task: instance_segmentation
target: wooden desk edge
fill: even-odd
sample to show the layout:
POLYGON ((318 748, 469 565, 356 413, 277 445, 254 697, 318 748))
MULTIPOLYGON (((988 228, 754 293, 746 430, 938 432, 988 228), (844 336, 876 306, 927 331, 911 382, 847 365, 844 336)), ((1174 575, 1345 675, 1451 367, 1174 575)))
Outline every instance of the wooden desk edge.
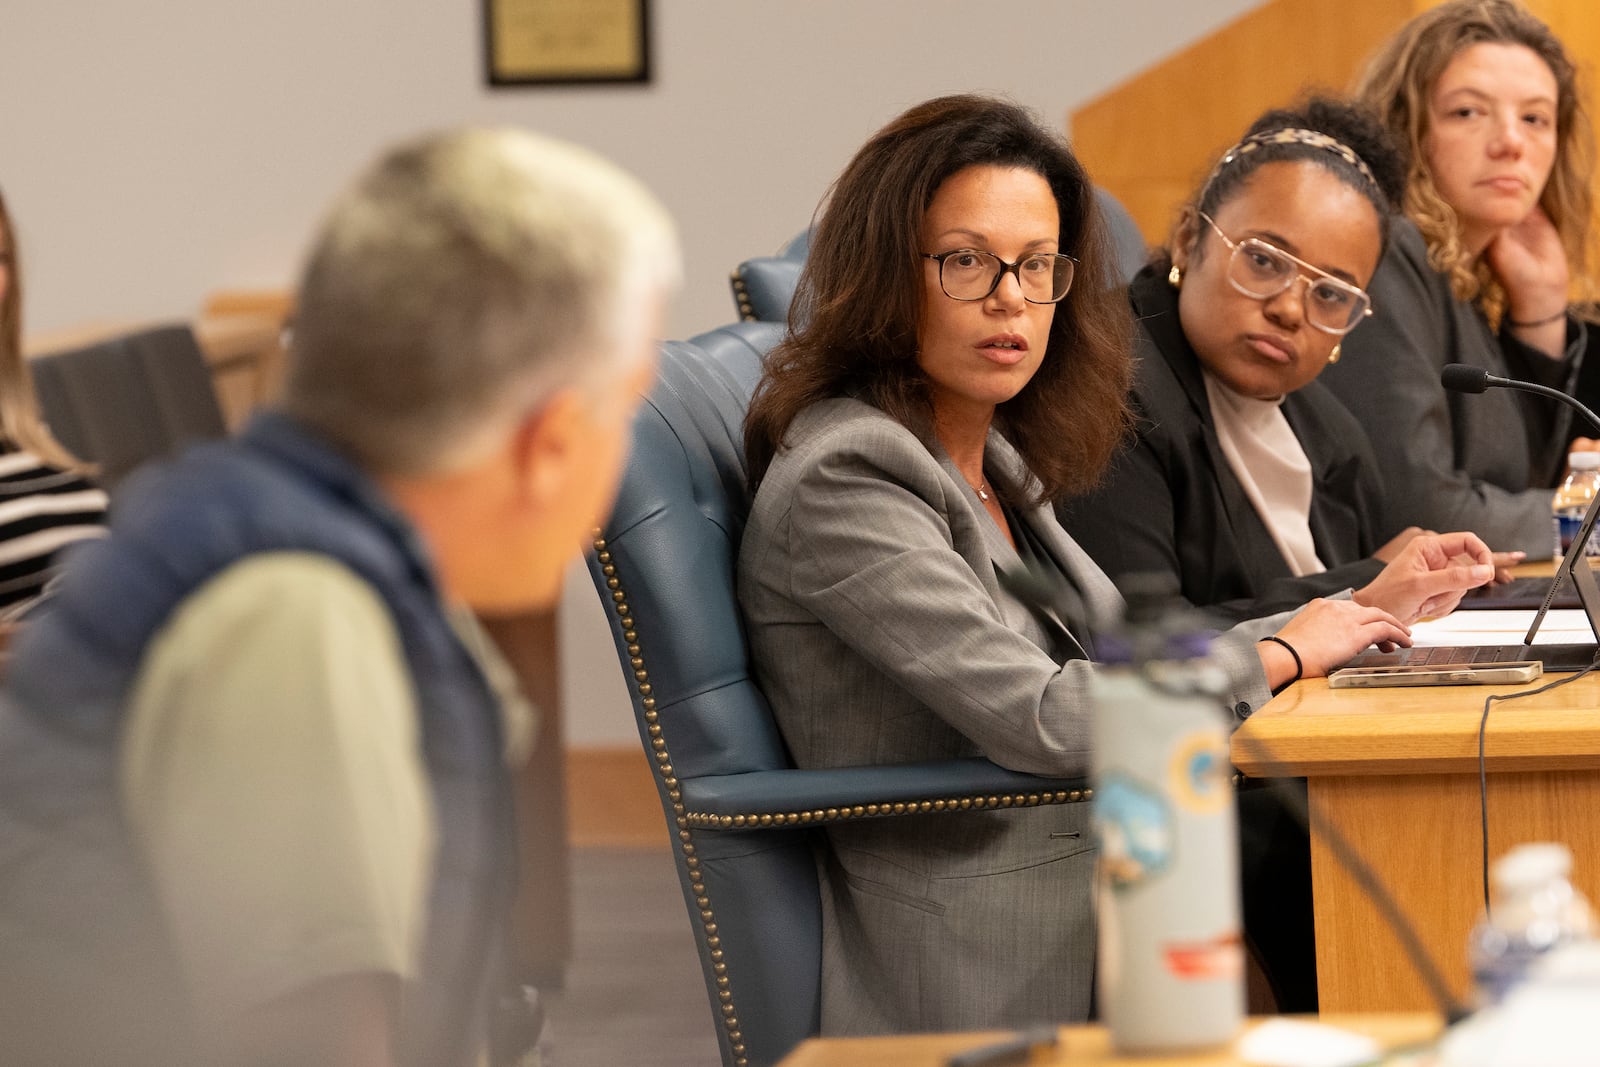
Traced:
MULTIPOLYGON (((1010 1031, 807 1039, 780 1062, 779 1067, 836 1067, 868 1063, 884 1067, 942 1067, 949 1056, 1014 1036, 1010 1031)), ((1036 1067, 1071 1064, 1075 1067, 1091 1067, 1101 1063, 1123 1067, 1227 1067, 1240 1062, 1228 1049, 1177 1056, 1116 1056, 1111 1053, 1106 1029, 1098 1025, 1072 1025, 1059 1028, 1060 1043, 1053 1052, 1028 1061, 1036 1067)), ((1396 1013, 1392 1014, 1334 1014, 1294 1017, 1347 1029, 1372 1038, 1388 1051, 1434 1040, 1444 1029, 1438 1016, 1431 1013, 1396 1013)), ((1249 1025, 1258 1025, 1267 1019, 1254 1018, 1249 1025)))
MULTIPOLYGON (((1477 767, 1477 725, 1485 695, 1525 692, 1553 679, 1523 686, 1464 686, 1409 689, 1329 690, 1325 679, 1305 680, 1292 687, 1239 726, 1232 754, 1234 766, 1255 777, 1328 774, 1460 773, 1477 767), (1406 736, 1409 744, 1398 748, 1380 743, 1385 736, 1406 736), (1272 754, 1249 751, 1251 739, 1263 743, 1272 754)), ((1550 694, 1521 709, 1539 714, 1517 716, 1521 735, 1513 740, 1494 732, 1496 721, 1492 711, 1487 763, 1496 770, 1551 769, 1578 770, 1600 768, 1600 698, 1600 687, 1587 702, 1559 710, 1569 698, 1550 694)), ((1516 576, 1549 576, 1555 571, 1553 559, 1518 564, 1516 576)))
MULTIPOLYGON (((1476 772, 1478 753, 1478 733, 1484 699, 1491 694, 1510 695, 1528 691, 1535 686, 1460 686, 1411 689, 1330 690, 1323 679, 1298 683, 1238 726, 1231 745, 1234 766, 1253 776, 1476 772)), ((1561 769, 1584 770, 1600 768, 1600 685, 1586 678, 1572 688, 1557 689, 1522 702, 1494 704, 1489 721, 1485 754, 1491 770, 1561 769)))

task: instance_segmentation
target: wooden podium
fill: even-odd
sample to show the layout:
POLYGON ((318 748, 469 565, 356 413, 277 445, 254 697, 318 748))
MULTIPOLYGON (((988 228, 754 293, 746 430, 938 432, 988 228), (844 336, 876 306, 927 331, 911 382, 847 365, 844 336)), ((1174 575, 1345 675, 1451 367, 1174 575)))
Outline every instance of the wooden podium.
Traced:
MULTIPOLYGON (((1468 994, 1467 937, 1483 906, 1477 735, 1486 695, 1530 690, 1568 675, 1548 675, 1529 685, 1330 690, 1323 679, 1298 683, 1248 720, 1235 734, 1232 750, 1234 765, 1251 776, 1305 776, 1313 816, 1337 827, 1389 888, 1458 997, 1468 994)), ((1600 671, 1548 693, 1492 706, 1486 732, 1490 861, 1515 844, 1531 841, 1565 842, 1574 854, 1574 883, 1593 901, 1600 901, 1600 671)), ((1313 836, 1312 855, 1320 1007, 1325 1013, 1434 1009, 1424 985, 1381 916, 1324 845, 1313 836)))

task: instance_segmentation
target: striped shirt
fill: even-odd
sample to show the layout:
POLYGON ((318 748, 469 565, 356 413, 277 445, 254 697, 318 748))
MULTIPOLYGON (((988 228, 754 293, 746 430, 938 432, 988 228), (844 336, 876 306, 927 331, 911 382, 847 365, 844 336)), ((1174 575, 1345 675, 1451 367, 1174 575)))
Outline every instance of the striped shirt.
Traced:
POLYGON ((40 598, 47 583, 59 572, 65 548, 83 540, 104 536, 108 495, 79 474, 49 466, 34 455, 0 439, 0 622, 19 617, 40 598))

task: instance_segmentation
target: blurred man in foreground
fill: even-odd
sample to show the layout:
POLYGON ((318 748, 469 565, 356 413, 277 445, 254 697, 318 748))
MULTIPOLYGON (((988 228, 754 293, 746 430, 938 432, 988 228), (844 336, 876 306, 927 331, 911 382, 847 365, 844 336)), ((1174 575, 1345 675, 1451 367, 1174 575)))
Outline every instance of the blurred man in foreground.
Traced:
POLYGON ((506 747, 513 730, 450 616, 471 609, 489 615, 552 605, 571 557, 608 508, 626 451, 631 411, 651 380, 663 299, 678 274, 676 241, 661 206, 633 180, 587 152, 520 132, 471 131, 431 137, 389 152, 338 202, 316 241, 299 290, 286 398, 234 441, 195 452, 122 496, 110 538, 75 558, 55 604, 20 638, 0 707, 0 1029, 8 1063, 464 1065, 481 1061, 515 866, 506 747))

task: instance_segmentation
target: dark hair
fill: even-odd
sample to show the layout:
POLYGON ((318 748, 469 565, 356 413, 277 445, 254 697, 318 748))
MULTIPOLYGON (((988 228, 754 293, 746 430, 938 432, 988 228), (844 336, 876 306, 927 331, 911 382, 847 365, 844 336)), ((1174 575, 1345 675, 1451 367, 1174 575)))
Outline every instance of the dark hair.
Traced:
POLYGON ((1192 225, 1195 210, 1214 218, 1221 207, 1238 195, 1250 178, 1260 167, 1278 161, 1308 162, 1322 167, 1368 199, 1377 213, 1381 240, 1387 240, 1391 214, 1398 210, 1405 190, 1406 157, 1375 113, 1362 106, 1327 97, 1312 96, 1296 107, 1270 110, 1255 120, 1235 147, 1225 153, 1180 218, 1179 230, 1192 225), (1367 174, 1336 150, 1311 143, 1251 141, 1282 130, 1304 130, 1330 137, 1352 151, 1366 166, 1367 174), (1249 143, 1252 150, 1241 152, 1237 149, 1249 143))
POLYGON ((1091 282, 1108 276, 1111 245, 1097 208, 1092 184, 1062 139, 1012 102, 976 95, 954 95, 927 101, 891 121, 861 148, 834 184, 814 232, 790 315, 788 336, 770 355, 746 419, 745 436, 752 488, 759 483, 795 417, 809 405, 832 396, 859 396, 921 435, 932 433, 928 383, 916 359, 924 294, 921 225, 940 184, 964 168, 987 165, 1022 168, 1041 175, 1051 189, 1060 215, 1059 248, 1077 260, 1076 282, 1053 316, 1044 361, 1019 394, 998 406, 995 422, 1039 481, 1037 487, 995 487, 1015 503, 1051 501, 1096 482, 1130 425, 1125 401, 1130 377, 1130 317, 1124 293, 1091 282))

